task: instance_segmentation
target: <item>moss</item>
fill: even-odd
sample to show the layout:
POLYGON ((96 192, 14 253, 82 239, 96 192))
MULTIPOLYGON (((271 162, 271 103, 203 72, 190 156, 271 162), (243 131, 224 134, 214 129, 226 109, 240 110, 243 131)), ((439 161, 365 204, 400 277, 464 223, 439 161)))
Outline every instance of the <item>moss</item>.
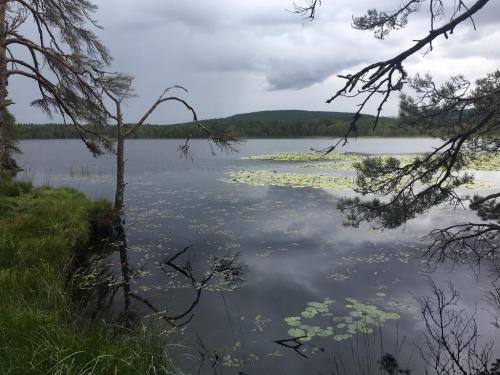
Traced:
POLYGON ((111 324, 102 319, 95 321, 88 321, 79 316, 66 285, 67 274, 76 251, 89 241, 93 225, 99 226, 109 205, 101 201, 94 203, 75 190, 63 188, 55 189, 46 187, 34 188, 21 184, 9 183, 9 187, 0 190, 4 194, 0 195, 0 293, 0 361, 3 373, 10 374, 38 373, 43 374, 61 373, 68 374, 162 374, 171 373, 169 363, 160 343, 145 330, 111 329, 111 324))

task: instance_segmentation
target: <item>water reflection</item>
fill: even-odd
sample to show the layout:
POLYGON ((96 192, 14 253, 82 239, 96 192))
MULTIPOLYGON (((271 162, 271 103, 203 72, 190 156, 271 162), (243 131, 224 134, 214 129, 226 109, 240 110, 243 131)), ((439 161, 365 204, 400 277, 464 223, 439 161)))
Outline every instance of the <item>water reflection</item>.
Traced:
POLYGON ((212 259, 210 268, 201 273, 201 277, 195 274, 193 263, 194 259, 188 255, 179 263, 175 262, 186 254, 194 247, 191 245, 176 253, 172 256, 166 259, 160 264, 160 268, 168 278, 174 278, 180 275, 184 276, 186 282, 193 291, 192 302, 186 307, 184 311, 169 315, 166 307, 161 311, 150 302, 136 294, 132 294, 131 296, 147 305, 157 316, 163 319, 171 325, 177 327, 181 327, 188 324, 194 317, 193 311, 200 301, 203 292, 207 290, 236 290, 245 280, 245 265, 239 261, 239 253, 222 256, 216 256, 212 259))
MULTIPOLYGON (((101 270, 93 272, 99 288, 93 290, 99 309, 110 305, 120 321, 131 324, 140 319, 153 324, 164 324, 170 334, 166 341, 174 344, 172 354, 186 374, 274 373, 279 374, 350 374, 359 367, 366 373, 379 373, 379 362, 385 353, 391 353, 401 369, 409 368, 420 374, 424 366, 415 348, 425 343, 425 324, 416 297, 432 294, 426 260, 421 257, 429 245, 421 239, 429 230, 447 223, 462 222, 473 216, 469 211, 434 210, 430 215, 413 221, 403 230, 376 232, 368 228, 348 229, 342 225, 344 218, 335 210, 340 195, 324 190, 261 186, 229 185, 220 181, 228 171, 250 168, 247 161, 238 160, 242 156, 280 151, 302 151, 331 141, 253 141, 243 146, 239 155, 219 155, 213 159, 203 143, 193 145, 195 161, 179 159, 176 149, 178 141, 130 141, 125 226, 119 239, 107 244, 109 255, 99 260, 101 270), (303 314, 311 302, 322 303, 327 299, 334 300, 327 312, 321 312, 311 318, 302 317, 301 323, 324 330, 346 322, 329 321, 349 315, 349 297, 383 312, 400 314, 400 319, 387 321, 371 333, 360 332, 342 341, 334 340, 337 333, 324 337, 314 334, 308 342, 289 335, 290 326, 285 319, 303 314)), ((112 171, 106 172, 108 159, 93 160, 70 143, 50 141, 42 154, 26 143, 23 164, 30 164, 38 170, 51 164, 50 183, 74 186, 96 197, 112 197, 112 171), (79 163, 94 166, 89 175, 69 174, 70 165, 79 163), (66 150, 69 158, 62 160, 59 155, 66 150)), ((431 275, 436 284, 444 287, 450 279, 462 296, 458 308, 475 314, 479 331, 485 341, 498 339, 498 313, 484 298, 493 290, 490 273, 473 274, 468 265, 457 264, 451 273, 447 267, 440 267, 431 275)), ((394 152, 418 152, 431 147, 434 141, 396 140, 364 140, 359 146, 364 150, 385 152, 389 141, 394 145, 394 152)), ((251 161, 251 168, 272 170, 283 167, 269 162, 251 161)), ((39 172, 41 183, 47 174, 39 172)), ((491 293, 492 301, 499 296, 491 293)))

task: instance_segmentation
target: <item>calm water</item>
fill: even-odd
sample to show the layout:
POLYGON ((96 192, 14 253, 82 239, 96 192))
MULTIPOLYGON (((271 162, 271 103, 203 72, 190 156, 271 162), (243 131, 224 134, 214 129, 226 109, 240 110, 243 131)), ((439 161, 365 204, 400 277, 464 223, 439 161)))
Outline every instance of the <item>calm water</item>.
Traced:
MULTIPOLYGON (((330 145, 330 140, 301 139, 297 140, 250 140, 239 146, 239 153, 212 155, 205 141, 192 141, 192 160, 180 158, 177 149, 181 140, 134 140, 126 143, 126 221, 130 277, 130 311, 149 322, 158 322, 158 330, 170 333, 170 350, 185 373, 218 374, 329 374, 341 369, 348 373, 378 373, 376 361, 384 351, 397 354, 402 365, 418 370, 423 369, 417 348, 422 342, 422 323, 416 298, 430 294, 429 278, 442 285, 451 279, 460 292, 464 309, 476 312, 480 330, 486 339, 493 340, 500 336, 498 330, 492 326, 491 308, 485 300, 491 277, 486 271, 478 275, 467 267, 440 266, 437 271, 429 273, 422 255, 426 247, 422 238, 429 230, 455 220, 463 221, 472 216, 467 210, 437 210, 410 223, 403 229, 380 232, 365 226, 357 229, 343 227, 343 216, 336 209, 337 200, 346 193, 308 188, 294 188, 228 184, 222 181, 230 171, 257 169, 283 170, 305 173, 330 173, 324 170, 305 170, 292 163, 240 160, 245 156, 287 151, 305 151, 330 145), (357 319, 351 298, 358 300, 357 306, 374 305, 380 311, 397 313, 401 318, 387 320, 382 328, 370 333, 357 333, 338 341, 333 338, 345 332, 343 325, 357 319), (294 327, 293 319, 323 331, 335 326, 335 335, 316 335, 309 341, 295 341, 288 331, 294 327), (178 258, 172 261, 173 256, 189 246, 178 258), (317 306, 321 311, 306 310, 308 306, 317 306), (165 316, 173 319, 163 324, 165 316)), ((25 175, 37 184, 66 185, 72 186, 96 198, 112 198, 114 190, 114 159, 110 156, 93 159, 79 141, 22 141, 20 162, 26 169, 25 175)), ((427 151, 438 142, 431 139, 364 139, 349 144, 345 150, 368 153, 410 153, 427 151)), ((115 310, 124 307, 122 292, 114 298, 115 310)), ((116 254, 112 259, 118 271, 118 258, 116 254)))

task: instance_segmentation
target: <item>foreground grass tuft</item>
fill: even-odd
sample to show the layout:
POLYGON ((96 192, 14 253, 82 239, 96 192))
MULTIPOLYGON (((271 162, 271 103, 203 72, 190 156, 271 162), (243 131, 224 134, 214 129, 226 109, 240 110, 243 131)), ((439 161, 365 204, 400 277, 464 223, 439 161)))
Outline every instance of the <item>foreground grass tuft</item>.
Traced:
POLYGON ((94 203, 78 192, 68 188, 55 189, 46 187, 34 188, 27 183, 0 183, 0 374, 171 374, 171 366, 159 341, 144 328, 128 330, 114 326, 104 320, 89 322, 78 316, 66 286, 68 274, 76 251, 84 251, 91 235, 91 228, 102 225, 107 219, 103 212, 107 206, 103 201, 94 203))

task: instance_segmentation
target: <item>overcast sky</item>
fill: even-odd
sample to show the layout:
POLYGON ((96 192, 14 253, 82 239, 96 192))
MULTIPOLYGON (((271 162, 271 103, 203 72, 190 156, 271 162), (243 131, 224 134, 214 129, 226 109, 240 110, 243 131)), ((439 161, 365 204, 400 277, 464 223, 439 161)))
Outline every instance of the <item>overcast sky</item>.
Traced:
MULTIPOLYGON (((127 121, 135 121, 165 87, 178 83, 191 91, 185 96, 196 108, 201 118, 225 117, 232 114, 262 110, 293 109, 336 111, 355 111, 356 101, 344 99, 330 104, 324 103, 342 83, 337 74, 352 71, 376 60, 389 58, 412 44, 412 40, 425 36, 430 28, 424 14, 411 19, 407 29, 395 32, 382 42, 369 33, 351 29, 352 15, 358 15, 373 7, 390 10, 400 4, 400 0, 324 0, 315 22, 308 22, 287 10, 293 7, 293 0, 96 0, 99 8, 96 18, 104 28, 99 34, 114 56, 113 70, 134 74, 137 97, 128 102, 127 121)), ((460 26, 448 40, 439 40, 434 46, 434 51, 426 56, 420 54, 409 61, 407 67, 411 73, 430 72, 441 81, 456 73, 464 73, 468 78, 475 79, 500 67, 500 0, 492 0, 476 19, 478 30, 474 31, 470 23, 460 26)), ((36 89, 31 83, 17 79, 10 82, 9 91, 16 105, 11 108, 19 122, 46 122, 50 120, 37 110, 29 107, 29 102, 36 96, 36 89)), ((188 114, 171 102, 151 118, 152 123, 170 123, 190 120, 188 114)), ((385 115, 397 115, 397 97, 386 106, 385 115)), ((375 102, 367 111, 372 112, 376 106, 375 102)))

